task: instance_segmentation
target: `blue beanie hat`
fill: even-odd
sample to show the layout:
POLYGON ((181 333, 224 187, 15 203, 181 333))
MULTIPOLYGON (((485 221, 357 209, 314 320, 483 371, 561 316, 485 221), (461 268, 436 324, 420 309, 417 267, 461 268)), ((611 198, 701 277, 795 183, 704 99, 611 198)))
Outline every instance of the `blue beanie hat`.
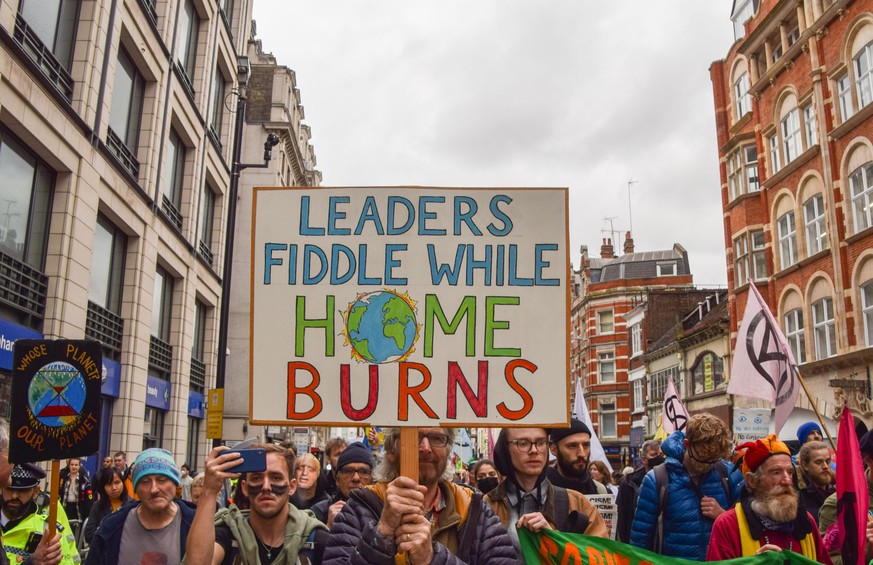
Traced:
POLYGON ((136 489, 140 480, 146 476, 157 474, 163 475, 171 479, 177 487, 180 485, 180 473, 176 465, 172 454, 167 450, 156 448, 149 448, 139 454, 134 463, 131 471, 134 491, 136 489))
POLYGON ((809 421, 799 426, 797 430, 797 439, 801 445, 806 443, 807 439, 809 435, 812 431, 817 431, 822 435, 822 431, 818 423, 813 421, 809 421))

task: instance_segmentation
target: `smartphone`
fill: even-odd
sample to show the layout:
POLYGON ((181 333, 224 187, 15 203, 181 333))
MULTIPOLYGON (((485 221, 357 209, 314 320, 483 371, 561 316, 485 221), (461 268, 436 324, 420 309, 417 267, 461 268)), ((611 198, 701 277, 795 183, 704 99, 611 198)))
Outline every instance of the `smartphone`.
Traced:
POLYGON ((31 554, 35 552, 40 542, 43 537, 43 533, 31 532, 29 536, 25 545, 24 552, 31 554))
POLYGON ((224 452, 227 453, 239 453, 244 461, 230 469, 228 471, 236 473, 243 473, 260 472, 265 471, 267 466, 265 449, 261 448, 253 448, 251 449, 235 449, 224 452))

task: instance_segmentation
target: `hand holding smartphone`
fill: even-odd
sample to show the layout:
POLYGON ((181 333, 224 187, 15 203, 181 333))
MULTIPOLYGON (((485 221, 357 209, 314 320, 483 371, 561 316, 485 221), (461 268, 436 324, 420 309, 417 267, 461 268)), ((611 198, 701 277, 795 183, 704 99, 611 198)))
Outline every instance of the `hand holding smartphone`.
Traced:
POLYGON ((262 448, 252 448, 250 449, 242 449, 225 451, 221 454, 232 453, 239 453, 243 461, 237 465, 227 470, 228 472, 239 473, 261 472, 266 470, 267 465, 266 460, 266 451, 262 448))

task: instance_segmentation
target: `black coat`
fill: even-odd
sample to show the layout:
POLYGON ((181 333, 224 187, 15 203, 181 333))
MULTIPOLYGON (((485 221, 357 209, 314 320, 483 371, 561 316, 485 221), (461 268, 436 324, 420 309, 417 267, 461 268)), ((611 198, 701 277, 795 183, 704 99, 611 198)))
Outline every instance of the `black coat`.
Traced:
POLYGON ((66 497, 67 491, 70 481, 70 476, 69 467, 66 467, 59 472, 60 483, 58 497, 68 514, 67 518, 71 520, 75 519, 84 520, 89 514, 94 501, 94 497, 89 473, 81 466, 78 473, 78 492, 76 508, 78 515, 72 515, 70 506, 67 501, 66 497))

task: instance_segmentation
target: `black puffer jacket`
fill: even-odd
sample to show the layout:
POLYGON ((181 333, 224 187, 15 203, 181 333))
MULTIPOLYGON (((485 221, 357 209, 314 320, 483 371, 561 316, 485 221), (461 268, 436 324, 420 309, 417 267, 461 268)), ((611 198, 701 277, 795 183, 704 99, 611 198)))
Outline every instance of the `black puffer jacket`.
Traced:
MULTIPOLYGON (((352 492, 351 497, 333 523, 330 536, 323 560, 324 565, 392 565, 396 562, 394 552, 384 553, 372 543, 376 535, 376 527, 380 516, 358 493, 364 489, 352 492)), ((482 499, 475 533, 470 550, 469 565, 515 565, 517 560, 514 548, 507 532, 488 504, 482 499)), ((434 539, 440 539, 461 520, 463 525, 457 530, 457 538, 462 538, 466 524, 467 510, 462 503, 471 501, 471 490, 443 481, 439 484, 447 506, 440 514, 434 539)), ((434 557, 431 563, 437 565, 464 565, 464 561, 451 553, 447 547, 438 541, 434 541, 434 557)), ((383 498, 386 483, 379 483, 369 487, 383 498)))

